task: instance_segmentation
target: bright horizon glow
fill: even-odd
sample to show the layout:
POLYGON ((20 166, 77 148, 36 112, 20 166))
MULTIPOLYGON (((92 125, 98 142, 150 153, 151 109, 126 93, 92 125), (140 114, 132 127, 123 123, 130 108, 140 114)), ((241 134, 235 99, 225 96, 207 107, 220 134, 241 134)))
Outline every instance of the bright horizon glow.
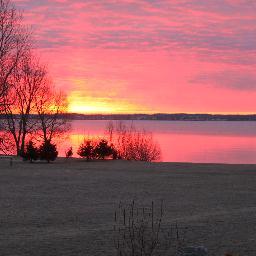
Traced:
POLYGON ((25 23, 32 25, 38 50, 44 61, 49 64, 49 70, 56 86, 67 93, 70 104, 68 111, 87 114, 144 113, 201 113, 240 114, 256 113, 256 17, 255 13, 256 3, 250 0, 214 0, 210 1, 202 0, 165 0, 153 1, 143 0, 139 1, 127 0, 86 1, 80 0, 42 0, 38 1, 30 0, 13 0, 19 9, 24 10, 25 23))
MULTIPOLYGON (((136 106, 131 104, 127 102, 121 102, 109 101, 109 99, 103 98, 83 97, 78 96, 71 93, 68 97, 69 106, 68 108, 68 112, 71 113, 75 113, 82 114, 86 113, 91 114, 117 114, 138 113, 143 113, 137 110, 136 111, 136 106)), ((145 113, 150 113, 146 110, 144 110, 145 113)))

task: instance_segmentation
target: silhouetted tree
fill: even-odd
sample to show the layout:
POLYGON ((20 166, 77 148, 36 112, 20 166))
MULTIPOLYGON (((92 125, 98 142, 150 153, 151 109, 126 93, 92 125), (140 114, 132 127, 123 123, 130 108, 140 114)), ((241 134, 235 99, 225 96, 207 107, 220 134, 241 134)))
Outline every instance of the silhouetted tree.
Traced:
MULTIPOLYGON (((67 109, 67 104, 66 97, 60 93, 56 93, 48 76, 47 70, 34 55, 31 50, 30 35, 22 24, 22 17, 16 10, 9 0, 0 0, 0 111, 5 117, 2 121, 3 130, 8 133, 8 138, 11 137, 15 146, 16 155, 24 155, 25 145, 28 135, 36 133, 37 140, 41 136, 44 142, 48 141, 51 142, 53 138, 60 134, 67 129, 66 120, 61 118, 61 114, 67 109), (32 114, 39 114, 39 119, 32 118, 32 114)), ((4 137, 1 137, 0 146, 0 150, 9 144, 4 137)))
POLYGON ((39 155, 41 160, 45 160, 49 163, 51 161, 55 161, 58 155, 57 146, 49 141, 45 141, 39 148, 39 155))
POLYGON ((0 0, 0 112, 3 105, 3 98, 12 84, 10 78, 22 58, 30 47, 30 35, 22 23, 22 16, 18 12, 12 3, 8 0, 0 0))
POLYGON ((102 139, 102 141, 101 139, 97 145, 94 150, 95 150, 95 154, 97 157, 97 158, 101 159, 105 159, 105 158, 110 156, 114 154, 114 149, 112 144, 112 146, 108 144, 108 141, 104 139, 102 139))
POLYGON ((46 75, 47 73, 45 67, 41 65, 37 59, 33 57, 31 53, 25 56, 19 64, 15 69, 11 79, 12 83, 12 86, 4 96, 3 99, 4 102, 3 111, 5 118, 4 124, 4 129, 8 131, 12 135, 16 148, 16 154, 21 156, 24 152, 25 146, 25 142, 28 134, 33 132, 35 128, 35 120, 31 120, 31 114, 36 111, 36 100, 40 91, 46 80, 46 75))
POLYGON ((65 153, 65 155, 67 159, 73 156, 73 148, 71 147, 67 149, 65 153))
MULTIPOLYGON (((28 50, 30 47, 30 35, 25 27, 22 23, 23 18, 18 12, 12 3, 8 0, 0 0, 0 114, 2 114, 4 110, 5 99, 7 94, 9 90, 12 86, 12 77, 15 70, 19 64, 24 55, 26 55, 28 50)), ((6 154, 12 153, 15 146, 13 142, 9 133, 4 132, 4 134, 1 134, 0 145, 0 152, 6 154)), ((0 122, 2 124, 3 119, 0 122)), ((3 129, 6 127, 2 127, 3 129)))
POLYGON ((87 160, 87 161, 91 160, 95 158, 95 146, 93 141, 89 139, 85 139, 83 143, 80 146, 77 152, 77 153, 80 157, 88 159, 87 160))
POLYGON ((56 91, 52 85, 51 81, 47 80, 49 81, 43 85, 36 99, 36 110, 39 117, 38 128, 40 134, 44 141, 52 141, 53 138, 60 137, 70 129, 70 126, 67 119, 63 117, 63 114, 66 113, 68 106, 67 98, 65 94, 56 91))
POLYGON ((38 149, 32 141, 30 140, 26 146, 25 152, 24 152, 22 156, 25 161, 29 160, 32 164, 32 162, 37 160, 39 157, 39 151, 38 149))

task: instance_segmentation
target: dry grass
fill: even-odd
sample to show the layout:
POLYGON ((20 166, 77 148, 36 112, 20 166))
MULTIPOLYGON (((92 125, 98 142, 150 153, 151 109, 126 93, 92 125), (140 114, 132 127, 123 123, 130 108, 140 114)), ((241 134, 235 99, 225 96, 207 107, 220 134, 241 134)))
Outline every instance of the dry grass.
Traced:
POLYGON ((185 239, 192 245, 198 246, 203 245, 208 248, 210 256, 223 255, 229 251, 248 256, 256 256, 255 241, 256 209, 256 167, 252 165, 221 165, 197 164, 125 162, 121 161, 91 162, 69 159, 59 159, 54 163, 50 164, 42 163, 30 164, 14 160, 13 168, 9 166, 9 162, 5 160, 0 160, 0 255, 9 256, 25 256, 30 255, 43 256, 47 255, 64 256, 95 256, 113 256, 115 251, 113 236, 114 211, 118 206, 120 201, 129 202, 134 199, 140 205, 149 205, 153 199, 156 203, 164 199, 165 211, 164 217, 166 225, 173 225, 177 222, 180 228, 188 227, 185 239))

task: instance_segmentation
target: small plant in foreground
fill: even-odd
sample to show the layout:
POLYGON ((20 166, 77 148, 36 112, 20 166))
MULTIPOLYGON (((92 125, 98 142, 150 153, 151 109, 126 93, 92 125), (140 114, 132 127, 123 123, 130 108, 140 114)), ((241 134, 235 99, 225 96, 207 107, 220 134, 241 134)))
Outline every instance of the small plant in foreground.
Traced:
POLYGON ((67 159, 72 157, 73 155, 73 149, 71 146, 70 149, 69 147, 65 153, 65 155, 67 159))
POLYGON ((41 160, 45 160, 49 163, 51 161, 55 161, 58 155, 58 152, 55 144, 51 143, 51 141, 47 140, 40 146, 39 151, 40 158, 41 160))
POLYGON ((114 240, 116 251, 118 256, 145 256, 166 255, 167 251, 169 256, 175 255, 184 242, 180 237, 179 230, 177 224, 173 229, 164 228, 163 219, 164 214, 163 211, 163 203, 161 203, 160 207, 156 207, 153 201, 150 207, 137 207, 133 201, 129 206, 120 203, 119 207, 115 213, 114 236, 114 240))
POLYGON ((27 145, 26 144, 26 148, 24 154, 22 156, 24 161, 30 161, 32 164, 32 162, 37 160, 39 157, 39 152, 37 148, 32 141, 29 141, 27 145))

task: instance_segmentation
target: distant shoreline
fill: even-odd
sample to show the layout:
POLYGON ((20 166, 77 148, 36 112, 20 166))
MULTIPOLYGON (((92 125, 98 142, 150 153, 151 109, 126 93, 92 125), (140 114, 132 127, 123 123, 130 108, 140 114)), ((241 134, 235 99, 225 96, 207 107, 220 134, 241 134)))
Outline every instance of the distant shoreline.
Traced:
MULTIPOLYGON (((111 120, 115 121, 122 120, 143 120, 148 121, 146 120, 157 121, 256 121, 256 114, 244 115, 233 115, 211 114, 188 114, 184 113, 168 114, 163 113, 155 114, 82 114, 70 113, 66 113, 61 115, 60 114, 60 118, 71 120, 111 120)), ((5 117, 4 115, 0 115, 0 119, 4 119, 5 117)), ((36 115, 31 115, 35 119, 39 117, 36 115)))

